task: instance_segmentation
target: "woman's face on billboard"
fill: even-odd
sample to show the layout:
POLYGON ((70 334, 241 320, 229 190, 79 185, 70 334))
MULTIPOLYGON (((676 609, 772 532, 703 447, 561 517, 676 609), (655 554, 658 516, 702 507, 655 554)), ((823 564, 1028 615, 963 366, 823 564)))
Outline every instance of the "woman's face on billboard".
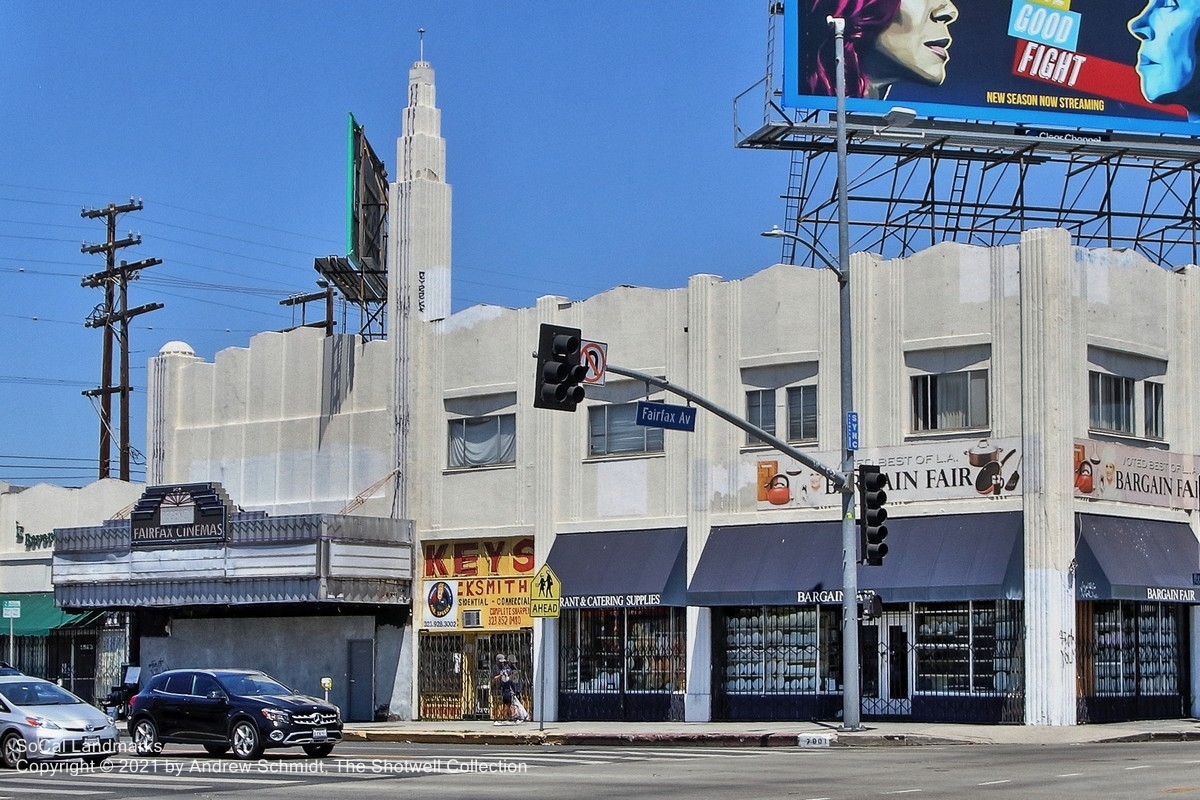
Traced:
POLYGON ((958 18, 958 9, 951 0, 902 0, 896 16, 875 42, 874 50, 869 56, 868 73, 872 82, 889 83, 900 80, 908 80, 939 86, 945 79, 951 39, 948 26, 958 18))
POLYGON ((1179 95, 1192 95, 1197 78, 1197 36, 1200 31, 1200 0, 1149 0, 1142 11, 1127 24, 1133 36, 1140 40, 1136 65, 1144 96, 1152 102, 1173 102, 1188 99, 1179 95))

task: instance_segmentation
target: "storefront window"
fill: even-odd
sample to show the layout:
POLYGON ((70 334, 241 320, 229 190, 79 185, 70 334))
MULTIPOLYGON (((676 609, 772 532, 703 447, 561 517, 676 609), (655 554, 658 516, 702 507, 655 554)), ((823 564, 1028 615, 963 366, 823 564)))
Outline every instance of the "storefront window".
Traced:
POLYGON ((1178 608, 1164 604, 1146 603, 1097 602, 1092 604, 1081 604, 1081 627, 1086 626, 1081 636, 1081 664, 1084 671, 1083 689, 1086 694, 1096 696, 1175 695, 1179 694, 1180 628, 1178 608))
POLYGON ((809 607, 748 607, 730 609, 719 622, 718 642, 723 643, 722 687, 727 694, 791 694, 841 691, 840 617, 837 609, 809 607))
POLYGON ((1020 688, 1021 683, 1018 642, 1021 626, 1016 607, 1012 603, 991 601, 944 604, 917 604, 915 608, 916 640, 916 691, 936 693, 1000 693, 1020 688))
POLYGON ((560 663, 560 690, 566 692, 597 693, 641 692, 682 692, 685 684, 685 657, 686 625, 685 608, 651 607, 647 608, 584 609, 563 614, 560 623, 561 656, 560 663))

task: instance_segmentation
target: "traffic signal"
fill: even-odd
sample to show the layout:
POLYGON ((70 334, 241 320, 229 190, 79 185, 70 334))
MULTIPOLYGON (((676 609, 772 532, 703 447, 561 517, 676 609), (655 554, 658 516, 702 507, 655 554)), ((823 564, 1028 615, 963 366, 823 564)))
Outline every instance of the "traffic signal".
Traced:
POLYGON ((864 561, 869 565, 881 565, 888 551, 885 541, 888 533, 885 523, 888 515, 884 505, 887 499, 885 490, 889 484, 889 479, 878 466, 864 465, 858 468, 858 487, 860 495, 860 528, 864 561))
POLYGON ((584 399, 585 391, 581 383, 587 374, 587 367, 580 362, 580 329, 547 324, 541 324, 537 353, 537 368, 534 407, 575 412, 577 404, 584 399))

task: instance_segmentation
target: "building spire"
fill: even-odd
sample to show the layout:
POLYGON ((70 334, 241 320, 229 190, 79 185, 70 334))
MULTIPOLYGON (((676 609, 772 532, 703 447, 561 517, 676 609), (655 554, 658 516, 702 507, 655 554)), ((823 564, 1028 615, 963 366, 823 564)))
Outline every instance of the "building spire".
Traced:
MULTIPOLYGON (((436 101, 434 71, 431 64, 418 59, 409 70, 408 102, 401 115, 401 134, 396 144, 395 202, 389 209, 389 284, 391 291, 388 314, 389 339, 405 322, 406 313, 421 321, 444 319, 450 315, 451 227, 451 188, 446 180, 446 144, 440 129, 440 113, 436 101)), ((421 28, 421 55, 423 60, 423 32, 421 28)))
POLYGON ((425 61, 424 57, 423 44, 423 40, 425 29, 423 28, 418 28, 419 40, 419 61, 423 63, 425 61))

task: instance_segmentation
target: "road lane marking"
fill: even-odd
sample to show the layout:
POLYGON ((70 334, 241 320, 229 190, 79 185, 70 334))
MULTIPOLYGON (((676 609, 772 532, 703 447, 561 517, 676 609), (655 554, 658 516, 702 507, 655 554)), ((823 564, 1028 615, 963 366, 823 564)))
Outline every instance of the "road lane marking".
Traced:
POLYGON ((710 748, 689 748, 662 747, 658 748, 624 748, 604 750, 590 749, 579 749, 571 751, 576 754, 598 755, 603 754, 610 757, 620 757, 615 754, 629 754, 650 755, 658 757, 669 757, 736 758, 760 758, 767 754, 753 750, 749 751, 745 749, 733 750, 725 750, 710 748))
POLYGON ((1136 770, 1141 769, 1150 768, 1151 765, 1139 765, 1137 766, 1126 767, 1125 770, 1129 771, 1132 770, 1136 770))
POLYGON ((918 787, 913 789, 897 790, 883 793, 890 795, 898 794, 917 793, 924 791, 918 787))
POLYGON ((31 788, 21 787, 21 797, 30 794, 47 794, 57 796, 86 796, 113 795, 115 792, 107 790, 98 791, 94 790, 72 790, 57 788, 49 789, 31 788))
POLYGON ((1012 781, 1008 779, 1000 779, 1002 780, 997 780, 979 783, 978 782, 977 786, 988 786, 992 785, 1005 784, 1012 781))
POLYGON ((1075 777, 1082 776, 1084 773, 1068 773, 1064 774, 1061 774, 1056 777, 1062 778, 1075 777))

